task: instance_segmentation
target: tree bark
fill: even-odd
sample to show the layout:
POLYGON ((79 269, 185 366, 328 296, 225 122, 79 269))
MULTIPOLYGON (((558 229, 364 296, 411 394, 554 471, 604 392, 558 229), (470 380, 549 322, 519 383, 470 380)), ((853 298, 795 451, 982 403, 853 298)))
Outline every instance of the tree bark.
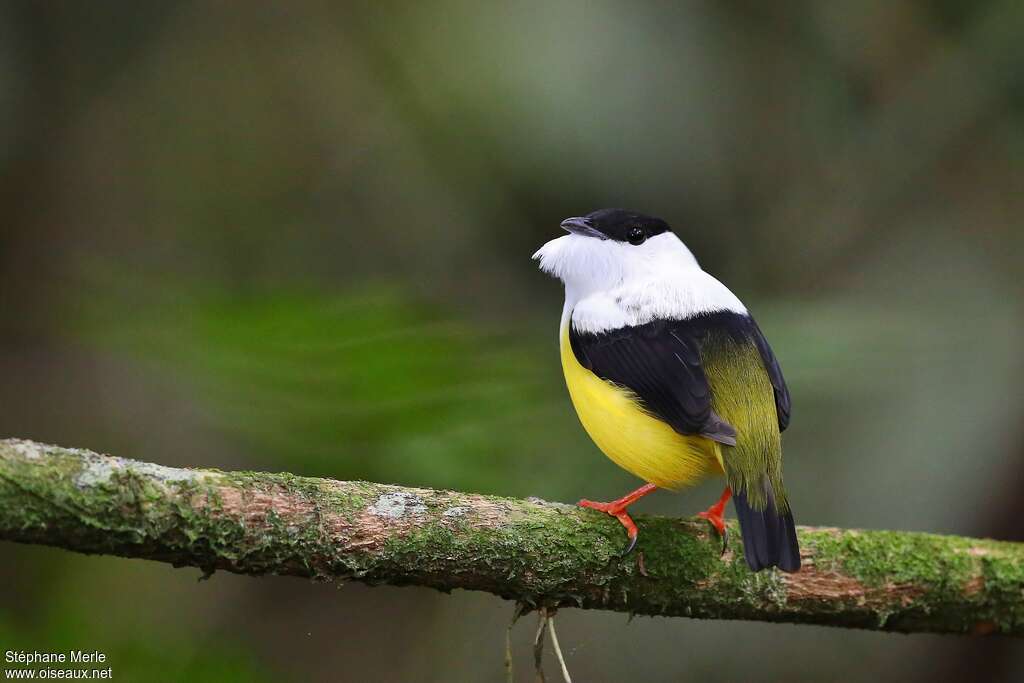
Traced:
POLYGON ((919 533, 803 527, 799 529, 803 567, 797 574, 748 571, 738 529, 733 522, 727 551, 704 520, 639 517, 639 550, 620 558, 625 539, 619 523, 603 514, 563 504, 361 482, 346 482, 279 474, 174 468, 21 440, 0 440, 0 540, 49 545, 85 553, 103 553, 197 567, 211 575, 216 569, 251 575, 282 574, 325 580, 354 580, 369 584, 420 585, 447 591, 457 588, 486 591, 531 607, 604 609, 636 614, 803 623, 893 631, 1024 636, 1024 544, 919 533))

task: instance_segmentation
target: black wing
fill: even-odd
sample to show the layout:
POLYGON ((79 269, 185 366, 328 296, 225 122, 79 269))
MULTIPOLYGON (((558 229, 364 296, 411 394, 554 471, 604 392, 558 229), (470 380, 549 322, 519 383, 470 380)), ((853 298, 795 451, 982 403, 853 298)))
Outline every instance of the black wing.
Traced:
POLYGON ((577 361, 600 377, 633 391, 648 411, 662 419, 682 434, 699 434, 728 445, 736 445, 736 430, 711 410, 711 390, 701 362, 700 341, 683 321, 655 321, 644 325, 627 327, 598 334, 581 333, 570 327, 570 342, 577 361))
POLYGON ((769 344, 757 324, 752 321, 753 338, 760 354, 773 388, 774 395, 780 432, 785 431, 789 424, 791 413, 791 402, 790 395, 783 376, 781 368, 769 344))

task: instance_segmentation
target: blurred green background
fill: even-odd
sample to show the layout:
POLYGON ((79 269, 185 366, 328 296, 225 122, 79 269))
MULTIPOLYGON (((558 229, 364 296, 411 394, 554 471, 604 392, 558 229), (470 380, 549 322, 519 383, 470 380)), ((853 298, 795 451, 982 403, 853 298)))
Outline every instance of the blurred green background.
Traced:
MULTIPOLYGON (((565 217, 609 205, 666 217, 703 263, 752 307, 777 352, 795 398, 794 422, 785 439, 787 485, 800 523, 923 530, 1024 540, 1022 391, 1024 151, 1024 5, 1014 2, 727 2, 710 3, 270 3, 4 2, 0 15, 0 434, 84 447, 166 464, 277 470, 563 500, 611 499, 638 484, 597 452, 572 413, 559 372, 556 331, 563 293, 528 259, 565 217)), ((504 631, 513 606, 486 595, 216 575, 198 583, 199 571, 4 543, 0 548, 0 649, 96 648, 106 652, 119 681, 500 681, 504 631)), ((558 630, 576 681, 1023 680, 1024 652, 1007 641, 871 634, 811 627, 640 618, 565 610, 558 630)), ((654 495, 637 509, 676 516, 705 508, 719 492, 717 481, 680 496, 654 495)), ((519 678, 529 681, 532 618, 515 629, 519 678)))

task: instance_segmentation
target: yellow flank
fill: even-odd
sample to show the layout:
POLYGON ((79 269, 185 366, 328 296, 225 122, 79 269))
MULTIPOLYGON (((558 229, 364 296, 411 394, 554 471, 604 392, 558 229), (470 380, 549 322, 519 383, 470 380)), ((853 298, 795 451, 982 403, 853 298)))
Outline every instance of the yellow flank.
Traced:
POLYGON ((667 424, 644 411, 631 391, 596 376, 577 361, 570 345, 568 322, 562 328, 560 336, 560 354, 568 390, 582 425, 596 445, 616 464, 643 480, 661 488, 676 489, 693 484, 709 474, 722 474, 721 445, 704 437, 680 435, 667 424))

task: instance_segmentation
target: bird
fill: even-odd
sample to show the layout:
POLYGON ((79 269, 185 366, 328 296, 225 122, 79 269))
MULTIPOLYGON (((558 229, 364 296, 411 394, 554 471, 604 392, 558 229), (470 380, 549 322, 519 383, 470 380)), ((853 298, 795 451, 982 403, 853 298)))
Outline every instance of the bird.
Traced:
POLYGON ((728 541, 723 509, 732 497, 740 525, 745 559, 752 572, 772 567, 788 572, 799 571, 800 555, 792 511, 783 485, 781 435, 791 420, 791 399, 779 363, 761 330, 743 303, 724 284, 702 269, 692 252, 663 219, 623 209, 602 209, 560 222, 567 234, 545 243, 533 256, 542 271, 564 282, 565 299, 559 330, 560 356, 567 389, 581 424, 598 448, 613 462, 646 483, 634 491, 608 504, 584 499, 577 504, 615 516, 627 531, 626 555, 634 549, 639 533, 627 507, 657 489, 676 491, 715 475, 724 476, 727 485, 716 503, 700 514, 720 534, 724 554, 728 541))

